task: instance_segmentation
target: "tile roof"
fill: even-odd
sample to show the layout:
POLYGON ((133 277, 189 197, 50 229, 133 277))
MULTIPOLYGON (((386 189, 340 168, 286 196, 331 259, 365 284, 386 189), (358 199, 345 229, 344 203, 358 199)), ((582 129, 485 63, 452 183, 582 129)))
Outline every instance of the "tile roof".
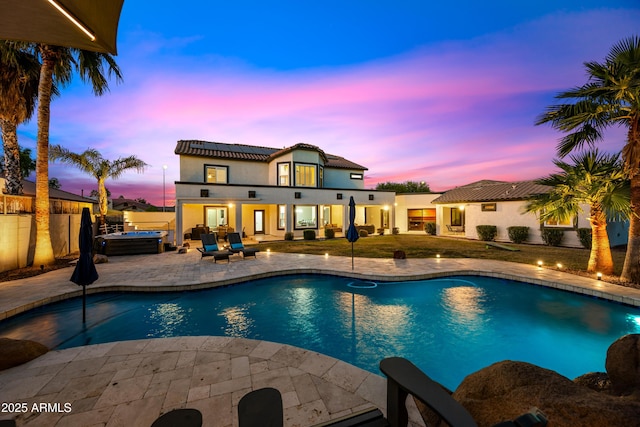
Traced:
POLYGON ((550 187, 538 184, 533 181, 526 181, 510 182, 486 180, 483 180, 455 188, 446 192, 439 197, 433 200, 433 203, 441 203, 485 202, 498 201, 521 200, 526 199, 537 194, 542 194, 549 191, 550 187))
POLYGON ((313 145, 302 143, 280 149, 267 147, 223 143, 194 140, 181 140, 177 142, 174 154, 204 157, 265 162, 269 162, 278 157, 294 150, 308 150, 318 152, 323 159, 325 167, 334 168, 346 169, 367 170, 367 168, 344 158, 339 156, 326 153, 318 147, 313 145))

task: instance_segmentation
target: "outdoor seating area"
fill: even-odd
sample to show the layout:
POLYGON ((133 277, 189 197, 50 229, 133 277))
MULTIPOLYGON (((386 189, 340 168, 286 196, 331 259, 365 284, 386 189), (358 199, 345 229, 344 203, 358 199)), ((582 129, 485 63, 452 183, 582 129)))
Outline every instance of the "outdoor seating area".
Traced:
POLYGON ((226 259, 229 263, 229 256, 233 255, 233 253, 227 250, 220 250, 218 246, 218 239, 216 233, 209 234, 201 234, 202 247, 197 249, 201 254, 201 258, 208 257, 212 257, 214 260, 214 264, 218 260, 222 260, 226 259))

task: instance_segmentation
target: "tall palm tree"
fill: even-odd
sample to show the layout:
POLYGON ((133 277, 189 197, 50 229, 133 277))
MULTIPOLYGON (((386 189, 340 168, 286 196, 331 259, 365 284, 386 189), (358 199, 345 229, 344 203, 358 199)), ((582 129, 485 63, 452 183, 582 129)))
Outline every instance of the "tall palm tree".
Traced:
POLYGON ((108 54, 48 45, 37 45, 41 60, 40 78, 38 89, 38 121, 37 144, 35 213, 36 219, 36 247, 34 257, 34 265, 51 264, 54 260, 54 256, 51 242, 49 224, 49 179, 48 175, 49 143, 50 107, 54 81, 58 84, 63 86, 71 81, 72 75, 74 70, 78 72, 83 81, 91 83, 94 93, 99 96, 109 90, 107 77, 115 76, 117 81, 122 81, 121 72, 112 56, 108 54), (108 69, 105 77, 105 65, 108 69))
POLYGON ((556 98, 560 100, 570 100, 571 102, 550 106, 544 114, 538 118, 536 124, 549 123, 556 129, 566 133, 559 143, 557 149, 561 158, 574 150, 581 149, 584 145, 593 146, 603 139, 605 129, 614 126, 621 126, 627 129, 626 143, 622 150, 622 160, 631 182, 631 210, 628 246, 621 279, 640 284, 640 37, 635 36, 620 41, 611 48, 603 63, 591 62, 584 63, 589 78, 586 84, 558 94, 556 98))
POLYGON ((536 181, 539 184, 552 187, 550 192, 538 195, 529 200, 525 209, 529 212, 540 212, 541 222, 553 219, 564 222, 583 212, 582 205, 588 205, 590 209, 590 221, 592 240, 592 246, 587 271, 612 274, 614 268, 607 231, 607 220, 628 218, 630 211, 628 180, 617 155, 604 155, 595 150, 571 157, 573 164, 554 159, 554 164, 562 171, 536 181))
POLYGON ((88 149, 79 154, 74 153, 58 145, 54 145, 50 147, 49 156, 52 162, 58 160, 64 163, 75 165, 81 170, 96 178, 98 184, 99 206, 102 224, 107 214, 108 205, 107 192, 105 185, 105 179, 118 179, 126 170, 136 169, 139 173, 148 165, 143 161, 134 156, 130 156, 111 161, 104 159, 102 155, 95 149, 88 149))
POLYGON ((19 43, 1 40, 0 45, 0 128, 4 149, 4 170, 6 182, 6 190, 8 194, 22 194, 22 181, 23 175, 21 165, 21 155, 18 140, 17 127, 32 116, 35 109, 40 65, 36 56, 21 47, 19 43))

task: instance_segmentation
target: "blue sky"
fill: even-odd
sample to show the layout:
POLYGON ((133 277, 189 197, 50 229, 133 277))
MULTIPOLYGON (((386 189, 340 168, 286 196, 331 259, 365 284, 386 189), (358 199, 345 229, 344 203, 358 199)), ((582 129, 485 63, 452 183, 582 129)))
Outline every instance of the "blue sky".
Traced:
MULTIPOLYGON (((177 139, 195 139, 276 147, 305 142, 367 166, 366 187, 385 181, 427 181, 436 192, 480 179, 517 180, 534 179, 552 172, 558 133, 545 126, 534 126, 534 120, 553 100, 555 93, 586 82, 583 61, 602 60, 616 41, 639 33, 640 5, 637 1, 541 1, 529 3, 460 1, 455 3, 416 1, 232 2, 193 1, 181 9, 176 2, 125 0, 120 22, 117 61, 124 75, 124 83, 111 83, 111 92, 97 99, 78 79, 52 103, 51 141, 78 152, 92 146, 111 159, 134 154, 151 165, 142 175, 132 172, 106 184, 114 196, 139 197, 162 204, 162 165, 167 164, 167 198, 174 196, 172 182, 179 179, 178 159, 173 152, 177 139)), ((97 187, 91 179, 69 167, 52 165, 49 176, 59 178, 66 190, 87 192, 97 187)), ((36 128, 34 120, 20 128, 20 144, 34 149, 36 128)), ((608 136, 604 148, 615 152, 623 145, 625 133, 616 129, 608 136)))

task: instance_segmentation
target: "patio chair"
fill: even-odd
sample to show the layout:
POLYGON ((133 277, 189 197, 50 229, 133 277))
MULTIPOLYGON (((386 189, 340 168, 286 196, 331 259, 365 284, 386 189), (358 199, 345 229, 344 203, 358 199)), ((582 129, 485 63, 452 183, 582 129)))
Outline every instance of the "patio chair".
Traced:
MULTIPOLYGON (((405 403, 409 393, 426 405, 446 422, 450 427, 477 427, 477 424, 468 411, 452 397, 450 392, 442 385, 434 381, 407 359, 399 357, 384 358, 380 363, 380 369, 387 377, 387 417, 390 427, 408 426, 408 414, 405 403)), ((520 416, 512 421, 505 421, 494 425, 494 427, 543 427, 547 425, 547 417, 535 407, 530 412, 520 416)))
POLYGON ((228 233, 228 238, 230 245, 229 250, 234 253, 242 253, 243 257, 252 256, 256 257, 256 253, 260 250, 256 248, 245 247, 242 242, 242 239, 239 232, 228 233))
POLYGON ((201 258, 210 256, 214 258, 214 263, 218 260, 226 259, 229 263, 229 257, 232 253, 226 250, 221 250, 218 248, 216 232, 209 234, 201 234, 201 240, 204 247, 196 249, 201 253, 201 258))
POLYGON ((284 418, 283 415, 283 406, 281 394, 277 389, 268 387, 251 391, 242 397, 238 404, 238 417, 239 427, 282 427, 284 418))

